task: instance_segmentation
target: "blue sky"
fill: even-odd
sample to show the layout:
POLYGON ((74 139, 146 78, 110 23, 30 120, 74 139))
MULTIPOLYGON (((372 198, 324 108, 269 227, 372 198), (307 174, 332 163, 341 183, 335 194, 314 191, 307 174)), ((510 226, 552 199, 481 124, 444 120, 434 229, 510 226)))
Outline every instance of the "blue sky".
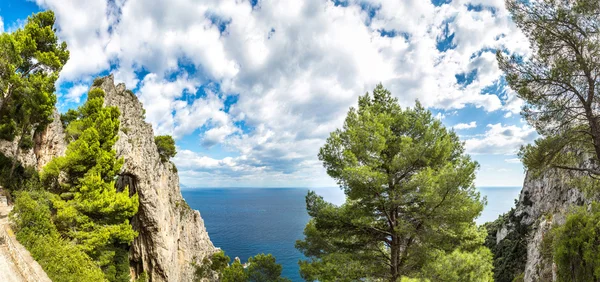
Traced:
POLYGON ((524 175, 523 167, 515 154, 520 146, 533 141, 537 135, 518 115, 523 102, 506 85, 495 59, 495 50, 522 55, 528 55, 528 42, 510 19, 502 0, 406 0, 291 1, 175 0, 104 0, 88 1, 68 0, 0 1, 0 31, 9 32, 22 25, 27 16, 36 11, 51 9, 56 12, 59 37, 68 43, 71 56, 57 84, 60 112, 81 104, 94 77, 111 73, 135 92, 147 110, 147 118, 157 134, 172 134, 176 139, 179 153, 174 160, 179 168, 181 183, 189 187, 320 187, 335 186, 317 159, 317 151, 331 131, 341 126, 348 108, 355 105, 358 97, 381 82, 406 106, 412 106, 416 98, 433 111, 445 125, 454 128, 464 142, 467 150, 481 165, 476 181, 477 186, 521 186, 524 175))

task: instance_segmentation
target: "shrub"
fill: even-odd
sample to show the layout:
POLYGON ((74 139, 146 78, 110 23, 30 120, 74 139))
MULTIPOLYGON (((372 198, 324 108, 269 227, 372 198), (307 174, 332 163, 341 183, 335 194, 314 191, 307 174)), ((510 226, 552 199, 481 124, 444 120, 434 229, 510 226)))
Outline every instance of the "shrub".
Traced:
POLYGON ((600 203, 592 203, 591 208, 583 207, 575 208, 567 217, 565 223, 561 226, 557 227, 552 230, 552 237, 553 255, 559 281, 598 281, 600 278, 600 246, 598 243, 600 240, 600 212, 600 203))
POLYGON ((155 142, 160 156, 162 161, 164 162, 169 160, 176 155, 176 151, 175 142, 173 138, 169 135, 162 135, 160 136, 156 136, 155 138, 155 142))
POLYGON ((77 282, 80 281, 104 281, 104 275, 91 258, 87 255, 76 245, 61 238, 51 219, 51 213, 50 208, 52 204, 52 199, 58 197, 52 193, 37 191, 39 192, 18 192, 14 208, 10 215, 17 228, 16 233, 17 240, 27 248, 35 260, 41 265, 44 270, 53 281, 77 282))

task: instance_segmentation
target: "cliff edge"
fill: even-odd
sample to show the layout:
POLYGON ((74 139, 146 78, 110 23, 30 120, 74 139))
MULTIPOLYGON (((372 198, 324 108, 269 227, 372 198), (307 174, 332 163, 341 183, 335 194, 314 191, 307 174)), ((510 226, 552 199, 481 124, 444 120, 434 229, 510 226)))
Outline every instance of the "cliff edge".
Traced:
POLYGON ((92 88, 99 87, 105 91, 105 106, 117 106, 121 110, 119 139, 115 146, 118 157, 123 157, 125 162, 117 182, 118 189, 129 185, 131 193, 138 193, 140 201, 138 214, 132 219, 132 225, 139 235, 132 244, 130 256, 133 278, 146 271, 151 281, 192 281, 194 272, 193 263, 200 263, 203 258, 217 251, 210 240, 199 212, 190 208, 181 195, 177 170, 173 163, 161 161, 154 139, 153 127, 145 121, 143 106, 136 96, 122 84, 115 85, 113 75, 96 79, 92 88))
POLYGON ((563 225, 571 207, 586 205, 593 201, 576 188, 572 180, 579 175, 563 170, 550 170, 535 178, 529 171, 525 178, 521 193, 514 209, 505 216, 501 226, 496 232, 494 241, 498 244, 520 241, 525 242, 524 246, 514 246, 511 251, 515 252, 515 248, 524 248, 522 252, 526 254, 523 272, 523 280, 527 282, 534 281, 556 281, 555 267, 552 261, 551 255, 544 251, 544 240, 553 225, 563 225))

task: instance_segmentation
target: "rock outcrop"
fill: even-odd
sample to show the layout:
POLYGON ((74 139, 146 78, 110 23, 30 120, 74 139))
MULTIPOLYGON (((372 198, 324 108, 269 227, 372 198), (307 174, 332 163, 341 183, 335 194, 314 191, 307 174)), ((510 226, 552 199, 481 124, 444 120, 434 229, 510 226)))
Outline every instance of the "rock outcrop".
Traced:
MULTIPOLYGON (((54 157, 64 155, 66 150, 67 144, 65 140, 65 136, 62 124, 60 120, 60 115, 56 109, 52 115, 53 121, 47 126, 45 130, 34 134, 34 145, 33 149, 27 150, 20 150, 17 159, 22 165, 34 167, 40 170, 54 157)), ((18 144, 18 139, 16 139, 12 142, 0 139, 0 152, 9 157, 13 157, 16 151, 18 144)))
MULTIPOLYGON (((199 212, 190 208, 181 195, 177 170, 173 163, 161 161, 155 144, 152 126, 144 121, 144 108, 133 92, 127 90, 124 84, 115 85, 113 75, 97 79, 93 87, 101 87, 105 92, 105 106, 117 106, 121 111, 119 139, 115 146, 118 157, 124 157, 124 164, 117 183, 117 189, 122 189, 127 185, 130 189, 130 193, 138 193, 140 202, 138 214, 130 221, 139 235, 131 246, 130 255, 132 275, 135 279, 144 271, 152 281, 193 281, 194 263, 201 263, 202 259, 218 251, 210 240, 199 212)), ((53 115, 53 122, 42 132, 35 134, 34 138, 35 144, 33 149, 19 153, 18 159, 23 165, 36 167, 40 171, 53 157, 65 155, 67 145, 59 114, 56 110, 53 115)), ((17 142, 0 141, 0 152, 8 156, 13 156, 17 142)))
POLYGON ((173 163, 161 161, 155 144, 152 126, 144 121, 144 109, 137 97, 122 84, 115 85, 112 75, 97 80, 94 84, 105 91, 105 106, 118 106, 121 112, 119 139, 115 146, 118 157, 123 157, 125 162, 118 180, 118 187, 130 186, 130 193, 138 193, 140 201, 139 212, 132 220, 132 224, 139 235, 132 244, 130 259, 134 277, 145 271, 152 281, 192 281, 194 269, 192 263, 200 263, 204 257, 217 251, 210 240, 199 212, 190 208, 181 195, 177 170, 173 163))
POLYGON ((593 199, 586 198, 584 194, 576 188, 572 181, 577 175, 575 173, 562 170, 551 170, 538 177, 533 177, 529 172, 526 176, 523 187, 514 211, 514 218, 519 222, 507 222, 496 232, 497 243, 501 242, 505 235, 515 230, 515 225, 526 226, 528 231, 524 238, 527 243, 526 250, 527 257, 524 269, 524 281, 556 281, 552 259, 543 255, 543 240, 553 225, 563 224, 567 213, 571 207, 589 204, 593 199))

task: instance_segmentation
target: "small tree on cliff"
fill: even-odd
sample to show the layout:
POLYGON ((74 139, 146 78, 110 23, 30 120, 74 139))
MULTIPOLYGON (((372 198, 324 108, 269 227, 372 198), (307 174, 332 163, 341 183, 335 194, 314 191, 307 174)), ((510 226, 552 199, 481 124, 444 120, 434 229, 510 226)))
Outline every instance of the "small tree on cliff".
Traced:
POLYGON ((33 145, 32 130, 41 130, 52 120, 51 116, 56 100, 54 85, 63 66, 70 56, 65 43, 59 43, 53 27, 55 21, 54 12, 46 11, 29 16, 24 27, 13 32, 0 34, 0 138, 11 141, 18 137, 18 144, 13 155, 14 160, 10 173, 11 178, 17 163, 17 157, 21 149, 30 149, 33 145))
POLYGON ((396 282, 403 276, 429 278, 441 268, 430 264, 457 261, 471 252, 470 261, 477 257, 482 270, 478 280, 462 280, 467 281, 489 281, 491 277, 491 256, 489 250, 481 247, 486 233, 477 230, 474 220, 482 210, 483 204, 473 184, 478 164, 465 155, 462 143, 454 132, 449 131, 418 103, 414 109, 402 109, 396 100, 382 85, 378 85, 373 92, 373 96, 367 94, 359 98, 358 109, 351 108, 342 128, 332 132, 319 154, 328 174, 336 180, 345 193, 347 202, 339 207, 325 201, 311 191, 306 198, 308 213, 312 218, 304 230, 305 239, 295 244, 309 259, 300 263, 302 277, 308 281, 357 281, 367 279, 383 279, 396 282))
POLYGON ((159 136, 155 136, 155 143, 162 161, 164 162, 175 156, 177 152, 176 153, 176 148, 174 139, 169 135, 163 135, 159 136))
POLYGON ((42 176, 43 180, 53 192, 59 194, 60 198, 53 199, 53 205, 56 210, 54 223, 62 235, 77 242, 83 250, 99 264, 109 281, 129 281, 129 272, 126 246, 131 243, 137 234, 129 223, 129 219, 137 213, 139 203, 137 194, 130 197, 127 186, 123 191, 117 191, 114 181, 123 163, 123 159, 116 159, 116 151, 112 148, 118 138, 120 109, 113 107, 103 107, 105 91, 95 87, 88 94, 88 100, 79 110, 79 119, 71 121, 68 127, 78 127, 70 131, 80 132, 69 145, 65 156, 53 159, 45 168, 42 176))
POLYGON ((515 22, 529 39, 533 53, 527 58, 516 56, 508 57, 499 52, 497 56, 500 67, 506 75, 508 83, 526 103, 522 113, 528 122, 544 137, 523 148, 521 154, 524 165, 532 171, 541 171, 547 168, 556 168, 583 172, 594 177, 600 176, 600 170, 597 166, 600 159, 600 100, 599 92, 600 57, 600 22, 597 17, 600 12, 600 1, 592 0, 556 1, 544 0, 538 1, 508 0, 506 4, 515 22), (583 157, 588 158, 592 156, 595 166, 582 166, 583 157))

